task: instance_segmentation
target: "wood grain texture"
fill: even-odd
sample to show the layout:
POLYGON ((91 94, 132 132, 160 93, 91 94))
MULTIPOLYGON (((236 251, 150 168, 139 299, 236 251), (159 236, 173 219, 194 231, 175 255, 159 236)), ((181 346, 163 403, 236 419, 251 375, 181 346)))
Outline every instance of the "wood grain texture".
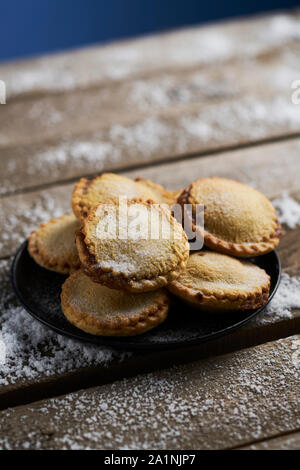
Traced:
MULTIPOLYGON (((296 42, 276 50, 265 57, 246 58, 241 62, 230 63, 225 65, 217 63, 206 67, 178 68, 171 72, 148 75, 116 84, 112 83, 99 88, 72 91, 14 102, 9 102, 0 108, 0 147, 12 147, 17 149, 19 145, 38 143, 51 139, 54 144, 62 138, 72 139, 77 136, 100 131, 114 125, 127 125, 149 117, 158 116, 169 118, 171 126, 175 126, 188 136, 187 119, 198 122, 198 130, 195 124, 189 128, 195 134, 199 134, 199 151, 207 147, 207 140, 213 140, 215 147, 223 144, 217 138, 223 129, 228 131, 228 120, 234 121, 238 117, 241 122, 247 118, 249 127, 249 139, 267 137, 269 133, 276 132, 281 133, 299 130, 299 118, 290 99, 286 100, 289 91, 292 95, 291 82, 296 79, 300 44, 296 42), (263 121, 264 127, 258 133, 257 121, 263 121), (184 119, 171 120, 174 115, 184 119), (200 127, 201 119, 207 116, 200 127), (201 116, 195 121, 197 113, 201 116), (272 115, 267 114, 272 108, 272 115)), ((233 135, 229 135, 223 145, 227 145, 230 139, 234 142, 234 128, 231 128, 233 135)), ((187 144, 185 152, 189 151, 187 144)))
POLYGON ((268 440, 256 443, 241 448, 241 450, 300 450, 300 432, 293 432, 286 435, 277 437, 272 439, 268 439, 268 440))
POLYGON ((298 134, 300 130, 300 107, 293 104, 291 84, 298 76, 299 39, 298 35, 299 19, 297 15, 279 15, 262 19, 184 31, 142 40, 124 46, 118 45, 89 50, 0 67, 0 77, 7 77, 8 90, 10 82, 23 84, 35 93, 44 86, 46 94, 31 95, 24 99, 7 101, 7 105, 0 107, 0 154, 4 170, 0 176, 0 193, 4 194, 41 184, 64 180, 109 169, 121 168, 237 146, 298 134), (130 69, 134 70, 135 54, 128 52, 134 43, 139 51, 137 61, 141 60, 139 74, 127 75, 120 81, 98 82, 91 87, 86 88, 90 71, 98 76, 102 53, 107 64, 122 63, 120 56, 130 69), (59 93, 51 93, 51 79, 58 87, 66 81, 65 73, 73 85, 59 93), (151 51, 150 69, 147 68, 147 52, 151 51), (87 78, 86 87, 79 79, 81 73, 87 78), (95 70, 94 65, 93 52, 99 63, 95 70), (165 53, 173 65, 167 65, 165 53), (34 78, 30 86, 30 74, 34 78))
POLYGON ((1 412, 0 448, 5 449, 88 449, 220 449, 236 447, 291 431, 299 427, 299 370, 293 359, 294 345, 299 343, 299 335, 213 359, 200 361, 102 386, 12 409, 1 412))
POLYGON ((28 96, 67 91, 102 85, 113 82, 121 82, 140 75, 196 66, 206 67, 212 64, 236 61, 243 61, 248 58, 268 55, 278 48, 284 46, 288 48, 291 43, 298 39, 299 19, 299 10, 292 12, 221 23, 213 25, 183 29, 169 33, 159 34, 139 39, 118 42, 103 46, 89 47, 74 51, 4 64, 0 65, 0 77, 7 83, 8 96, 10 100, 28 96))
MULTIPOLYGON (((169 366, 173 363, 189 361, 201 357, 205 357, 244 348, 293 334, 300 331, 300 310, 293 310, 291 318, 276 315, 254 321, 244 328, 227 337, 199 347, 162 353, 144 354, 137 354, 121 363, 111 357, 105 367, 101 361, 91 363, 86 361, 75 367, 71 364, 67 370, 61 369, 61 361, 52 361, 50 369, 35 371, 32 377, 30 368, 28 375, 13 373, 10 382, 0 390, 2 407, 6 407, 47 396, 113 380, 141 372, 169 366)), ((235 178, 250 184, 254 184, 271 198, 277 196, 284 190, 292 190, 294 196, 300 199, 298 174, 300 174, 299 141, 295 140, 231 152, 221 155, 191 159, 147 168, 142 171, 127 172, 128 177, 142 176, 163 184, 174 189, 182 187, 198 176, 216 175, 235 178)), ((1 234, 1 256, 10 256, 32 229, 36 227, 41 220, 46 220, 53 215, 69 210, 72 185, 63 185, 44 190, 3 198, 0 221, 5 230, 1 234)), ((286 230, 279 247, 279 253, 285 272, 293 276, 299 276, 300 268, 299 238, 300 228, 286 230)), ((8 270, 10 259, 2 261, 2 294, 5 299, 5 311, 15 308, 16 302, 9 285, 8 270)), ((19 334, 18 341, 25 353, 23 363, 30 362, 33 352, 30 341, 32 336, 31 325, 26 323, 22 330, 28 331, 24 338, 19 334)), ((60 344, 57 349, 49 333, 49 341, 43 341, 43 350, 48 351, 55 350, 59 357, 58 350, 62 350, 67 363, 70 351, 65 349, 65 344, 60 344)), ((27 314, 17 311, 16 323, 22 325, 27 314)))
MULTIPOLYGON (((295 192, 300 189, 300 161, 299 157, 300 147, 300 138, 289 141, 223 153, 219 155, 189 159, 184 159, 180 161, 123 173, 128 176, 135 177, 139 176, 148 178, 171 189, 183 188, 196 178, 204 176, 221 176, 236 179, 256 187, 271 198, 277 197, 284 190, 295 192)), ((42 221, 46 221, 52 216, 71 211, 70 203, 73 184, 67 184, 39 191, 35 191, 7 197, 1 199, 0 214, 0 222, 5 229, 0 233, 0 257, 10 256, 31 231, 42 221)), ((23 173, 20 167, 16 174, 21 180, 23 173)))

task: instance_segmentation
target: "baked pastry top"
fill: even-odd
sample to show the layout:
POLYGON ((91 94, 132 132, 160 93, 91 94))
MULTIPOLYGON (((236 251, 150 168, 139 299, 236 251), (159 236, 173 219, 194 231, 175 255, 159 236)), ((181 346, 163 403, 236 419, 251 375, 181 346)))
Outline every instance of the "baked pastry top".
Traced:
POLYGON ((79 220, 72 214, 64 215, 58 218, 53 218, 46 223, 42 223, 39 228, 33 231, 29 237, 28 250, 33 259, 44 268, 55 271, 60 273, 67 274, 80 267, 80 262, 75 242, 75 235, 81 224, 79 220))
POLYGON ((246 309, 255 309, 265 304, 269 298, 270 280, 269 275, 262 269, 250 262, 212 251, 203 250, 192 254, 189 259, 186 270, 180 274, 178 278, 168 285, 168 289, 175 295, 181 298, 195 307, 205 310, 214 311, 246 309))
POLYGON ((172 216, 169 210, 157 204, 134 199, 123 207, 116 201, 112 201, 108 204, 102 204, 91 210, 89 216, 84 220, 81 230, 77 235, 76 240, 79 256, 85 272, 95 281, 116 289, 121 289, 136 292, 142 292, 157 289, 164 286, 177 277, 185 267, 189 256, 189 244, 182 227, 172 216))
POLYGON ((281 234, 281 227, 276 215, 275 210, 270 201, 260 192, 239 182, 224 178, 212 177, 210 178, 201 178, 195 181, 181 193, 177 201, 182 205, 191 204, 194 215, 197 205, 204 205, 204 229, 195 225, 195 219, 192 223, 194 232, 198 230, 204 235, 204 244, 214 250, 240 257, 256 256, 270 252, 278 245, 281 234))
POLYGON ((78 270, 69 277, 62 286, 61 300, 63 313, 69 321, 77 327, 87 332, 95 335, 116 336, 129 336, 143 333, 153 328, 158 325, 166 319, 169 307, 169 299, 167 294, 163 289, 152 292, 134 294, 123 291, 117 292, 99 284, 95 283, 80 270, 78 270))
POLYGON ((182 190, 173 191, 165 189, 164 187, 147 179, 142 178, 138 177, 134 181, 145 187, 151 190, 153 194, 152 199, 156 202, 160 203, 161 204, 167 204, 171 206, 177 202, 177 197, 181 194, 182 190))
POLYGON ((122 197, 126 197, 130 199, 136 198, 144 200, 151 200, 157 203, 173 203, 172 193, 165 190, 162 186, 154 184, 148 180, 141 179, 134 181, 127 177, 111 173, 106 173, 91 179, 81 178, 74 188, 72 199, 72 206, 74 214, 80 219, 86 218, 91 208, 106 201, 122 197))

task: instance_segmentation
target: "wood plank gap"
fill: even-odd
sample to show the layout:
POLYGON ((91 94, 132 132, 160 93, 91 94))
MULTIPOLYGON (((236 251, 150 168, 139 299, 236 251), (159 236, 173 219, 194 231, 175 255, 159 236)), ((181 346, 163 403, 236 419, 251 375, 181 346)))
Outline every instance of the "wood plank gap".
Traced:
POLYGON ((90 367, 79 369, 63 374, 58 377, 52 377, 47 380, 23 386, 18 385, 9 387, 8 391, 4 390, 0 392, 0 411, 6 409, 29 404, 44 399, 48 399, 97 386, 108 384, 116 381, 159 370, 167 369, 175 364, 180 365, 239 351, 289 337, 300 333, 300 318, 296 318, 277 324, 269 324, 261 328, 255 337, 245 328, 225 337, 198 346, 148 353, 139 353, 122 362, 115 362, 106 368, 90 367))
POLYGON ((0 194, 0 199, 16 195, 31 193, 31 192, 57 187, 76 182, 81 177, 91 178, 102 173, 112 172, 118 174, 133 171, 141 170, 152 167, 158 167, 158 166, 170 163, 180 162, 186 159, 194 159, 204 157, 217 156, 223 153, 225 154, 234 151, 255 148, 261 146, 269 145, 282 142, 294 140, 300 137, 300 132, 295 132, 290 134, 267 138, 256 141, 234 145, 226 146, 219 148, 201 152, 193 152, 185 154, 175 155, 171 157, 165 157, 161 159, 150 162, 125 166, 111 170, 108 168, 101 172, 82 174, 79 178, 78 176, 59 180, 51 182, 18 189, 14 191, 9 191, 3 194, 0 194))

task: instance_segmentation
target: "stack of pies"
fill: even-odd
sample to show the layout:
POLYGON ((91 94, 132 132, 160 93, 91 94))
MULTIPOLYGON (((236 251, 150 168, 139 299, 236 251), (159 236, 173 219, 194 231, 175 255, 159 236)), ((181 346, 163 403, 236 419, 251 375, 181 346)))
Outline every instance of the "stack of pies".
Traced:
POLYGON ((199 310, 218 312, 253 309, 264 305, 269 298, 270 279, 267 273, 249 260, 243 259, 263 255, 273 250, 279 243, 281 228, 272 205, 266 197, 254 189, 236 181, 222 178, 200 178, 181 191, 168 191, 161 186, 144 179, 133 180, 116 174, 106 173, 92 179, 82 178, 75 186, 72 199, 73 214, 50 220, 31 233, 28 246, 29 252, 36 262, 43 267, 69 276, 62 286, 61 300, 62 310, 67 319, 75 326, 91 334, 110 336, 125 336, 141 334, 155 327, 165 320, 168 314, 171 294, 199 310), (186 223, 190 225, 196 235, 203 237, 205 247, 199 251, 192 251, 184 228, 186 223), (177 202, 183 209, 187 203, 191 208, 190 212, 183 210, 183 220, 176 220, 172 209, 177 202), (204 209, 204 226, 199 224, 195 214, 200 204, 204 209))

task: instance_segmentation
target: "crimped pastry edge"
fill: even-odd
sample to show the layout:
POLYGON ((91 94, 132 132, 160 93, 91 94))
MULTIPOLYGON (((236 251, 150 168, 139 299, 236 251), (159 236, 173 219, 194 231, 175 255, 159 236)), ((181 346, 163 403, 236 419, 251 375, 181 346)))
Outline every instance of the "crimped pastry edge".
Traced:
MULTIPOLYGON (((80 230, 76 236, 76 243, 79 256, 85 274, 92 278, 92 280, 113 289, 124 290, 131 292, 145 292, 155 290, 165 286, 178 277, 185 268, 187 264, 189 256, 189 252, 187 252, 187 256, 182 260, 179 261, 176 268, 163 275, 137 280, 131 277, 126 277, 118 272, 108 268, 104 269, 99 266, 94 259, 87 246, 90 242, 85 231, 84 223, 80 230), (90 263, 93 258, 94 262, 90 263)), ((131 199, 129 203, 134 203, 138 202, 147 205, 152 205, 154 201, 143 201, 140 199, 131 199)), ((170 218, 172 213, 160 206, 160 209, 170 218)), ((183 230, 183 235, 187 241, 186 235, 183 230)), ((174 218, 174 222, 170 219, 172 223, 178 223, 174 218)))
POLYGON ((41 223, 38 228, 32 231, 28 238, 28 251, 30 255, 40 266, 49 270, 63 274, 69 274, 76 270, 80 267, 80 261, 78 257, 78 263, 74 264, 71 263, 62 257, 56 256, 49 256, 45 250, 41 250, 38 246, 37 241, 38 232, 49 224, 57 224, 61 220, 69 216, 69 214, 65 214, 57 218, 52 218, 47 222, 41 223))
POLYGON ((141 334, 161 324, 166 318, 169 310, 170 300, 167 292, 162 290, 157 292, 158 297, 154 305, 143 310, 130 318, 119 316, 114 319, 107 320, 95 317, 89 313, 79 312, 73 307, 69 301, 68 290, 71 277, 76 277, 82 270, 78 270, 71 275, 65 282, 62 287, 61 298, 61 303, 63 312, 68 321, 80 329, 91 334, 103 336, 133 336, 141 334))
POLYGON ((257 268, 265 272, 268 279, 266 284, 249 293, 240 294, 238 295, 213 292, 213 290, 204 289, 198 290, 186 287, 177 280, 174 281, 167 286, 167 289, 174 295, 180 298, 189 304, 196 308, 210 311, 239 310, 252 310, 265 305, 269 297, 270 287, 270 276, 265 271, 258 267, 257 268))
POLYGON ((92 182, 96 177, 92 178, 93 179, 82 178, 76 183, 74 188, 73 190, 72 199, 71 203, 73 212, 76 217, 81 220, 83 220, 87 217, 89 210, 89 209, 86 205, 82 203, 82 196, 85 190, 89 187, 92 182))
MULTIPOLYGON (((279 243, 282 232, 282 228, 278 219, 275 214, 273 221, 276 222, 276 230, 270 235, 269 240, 252 243, 240 243, 228 242, 217 237, 205 230, 195 225, 193 220, 191 221, 193 233, 198 233, 200 237, 203 236, 204 244, 210 248, 218 252, 238 257, 251 257, 266 254, 272 251, 279 243)), ((184 204, 194 204, 190 199, 190 191, 194 182, 185 188, 179 196, 177 202, 184 208, 184 204)))

